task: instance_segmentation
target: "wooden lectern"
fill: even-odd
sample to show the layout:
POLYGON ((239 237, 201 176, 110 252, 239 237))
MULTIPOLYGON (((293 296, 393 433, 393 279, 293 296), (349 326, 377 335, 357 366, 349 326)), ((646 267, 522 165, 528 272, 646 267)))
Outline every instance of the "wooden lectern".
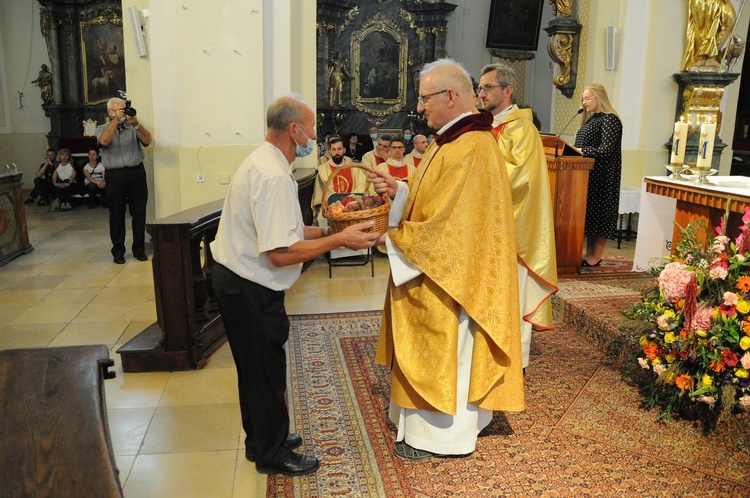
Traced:
POLYGON ((572 274, 578 271, 582 256, 589 170, 593 169, 594 159, 584 157, 580 150, 554 135, 541 134, 546 156, 554 217, 556 252, 558 274, 572 274))

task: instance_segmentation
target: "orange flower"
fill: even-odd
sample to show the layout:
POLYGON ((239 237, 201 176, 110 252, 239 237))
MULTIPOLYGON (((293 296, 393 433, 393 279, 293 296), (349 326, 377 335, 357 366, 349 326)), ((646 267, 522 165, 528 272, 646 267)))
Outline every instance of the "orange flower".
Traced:
POLYGON ((746 335, 750 336, 750 321, 747 317, 744 321, 743 319, 742 328, 746 335))
POLYGON ((687 330, 683 328, 679 333, 679 337, 684 341, 686 341, 688 338, 688 332, 687 330))
POLYGON ((722 252, 715 258, 723 262, 728 263, 729 259, 728 255, 724 252, 722 252))
POLYGON ((709 367, 713 371, 718 373, 724 371, 725 367, 724 363, 720 360, 714 360, 710 362, 709 367))
POLYGON ((692 388, 693 382, 692 377, 686 374, 682 374, 675 379, 675 384, 679 389, 684 390, 688 390, 692 388))
POLYGON ((657 356, 658 347, 656 344, 652 343, 647 343, 642 346, 643 350, 644 353, 647 358, 651 360, 655 359, 657 356))
POLYGON ((745 293, 749 293, 750 291, 750 276, 741 276, 737 281, 736 285, 737 289, 745 293))

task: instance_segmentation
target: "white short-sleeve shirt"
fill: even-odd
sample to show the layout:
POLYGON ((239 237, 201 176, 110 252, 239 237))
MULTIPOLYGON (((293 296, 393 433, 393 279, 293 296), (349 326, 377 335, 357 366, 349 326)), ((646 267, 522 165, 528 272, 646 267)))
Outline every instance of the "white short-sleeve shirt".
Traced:
POLYGON ((214 260, 244 278, 273 290, 286 290, 298 279, 301 272, 302 264, 276 268, 270 261, 267 252, 277 248, 288 247, 304 239, 304 225, 298 199, 298 186, 292 175, 292 169, 286 158, 278 148, 268 142, 264 142, 241 165, 233 177, 225 200, 216 238, 210 245, 214 260))

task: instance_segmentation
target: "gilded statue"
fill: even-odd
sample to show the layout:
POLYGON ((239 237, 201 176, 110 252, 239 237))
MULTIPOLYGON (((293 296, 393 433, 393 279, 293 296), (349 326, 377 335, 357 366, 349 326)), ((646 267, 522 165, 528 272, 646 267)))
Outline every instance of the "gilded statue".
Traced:
POLYGON ((53 99, 52 76, 46 64, 42 64, 41 69, 39 72, 37 79, 33 80, 31 83, 40 87, 41 91, 41 97, 45 105, 46 104, 51 104, 53 99))
POLYGON ((549 0, 549 4, 552 5, 554 15, 560 17, 573 17, 573 0, 549 0))
POLYGON ((680 71, 720 72, 721 67, 722 50, 727 40, 731 37, 736 17, 735 11, 730 0, 688 0, 688 18, 686 34, 686 47, 680 71))
POLYGON ((328 69, 329 85, 328 94, 330 107, 343 107, 343 93, 344 79, 351 79, 351 75, 348 70, 344 61, 341 60, 338 56, 334 55, 329 60, 329 71, 328 69))

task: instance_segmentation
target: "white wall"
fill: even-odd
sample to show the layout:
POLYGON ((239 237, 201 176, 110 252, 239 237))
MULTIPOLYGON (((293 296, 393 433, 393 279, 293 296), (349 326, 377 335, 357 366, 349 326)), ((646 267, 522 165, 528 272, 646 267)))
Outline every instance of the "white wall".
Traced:
POLYGON ((0 5, 0 84, 3 96, 0 109, 0 166, 14 162, 24 174, 26 184, 31 185, 30 177, 44 160, 44 153, 47 143, 45 134, 50 131, 50 122, 41 107, 42 102, 40 89, 31 83, 37 76, 42 64, 50 65, 45 42, 41 34, 39 19, 39 3, 35 0, 1 0, 0 5), (23 93, 23 109, 18 106, 18 91, 23 93))

